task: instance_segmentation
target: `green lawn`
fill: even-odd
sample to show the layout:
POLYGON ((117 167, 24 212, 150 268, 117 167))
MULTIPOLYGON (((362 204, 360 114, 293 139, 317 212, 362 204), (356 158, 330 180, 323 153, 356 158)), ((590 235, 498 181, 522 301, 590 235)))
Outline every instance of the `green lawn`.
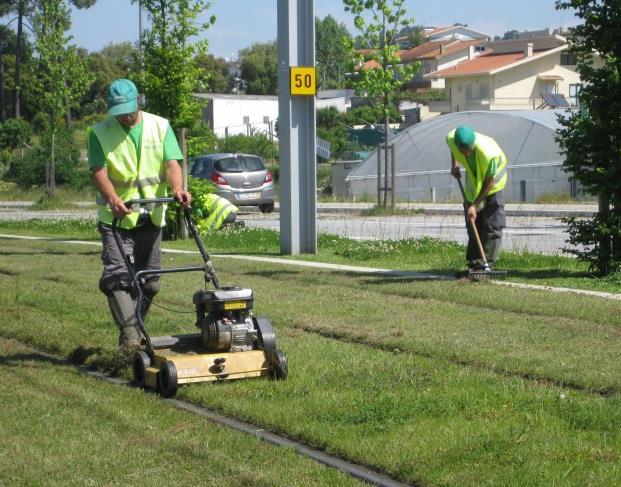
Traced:
MULTIPOLYGON (((255 289, 255 314, 270 316, 281 348, 288 354, 290 374, 286 382, 254 380, 180 387, 179 397, 280 432, 336 454, 381 469, 406 482, 436 485, 613 485, 621 483, 621 301, 453 281, 425 281, 409 278, 346 273, 219 258, 214 259, 222 284, 239 284, 255 289)), ((3 309, 0 336, 65 357, 80 357, 89 365, 129 376, 114 352, 116 333, 97 285, 100 268, 98 247, 1 239, 0 244, 0 305, 3 309)), ((148 324, 153 335, 193 331, 191 295, 201 284, 199 275, 166 275, 148 324)), ((460 249, 431 241, 417 248, 419 254, 438 252, 436 269, 449 273, 448 263, 459 258, 460 249)), ((371 259, 347 257, 341 247, 327 260, 387 267, 388 253, 371 259)), ((233 233, 209 240, 210 250, 237 252, 233 233)), ((254 242, 262 255, 274 255, 273 236, 259 232, 254 242)), ((196 262, 196 257, 165 254, 165 266, 196 262)), ((65 237, 87 237, 88 227, 77 230, 68 225, 63 231, 65 237)), ((372 254, 367 247, 338 242, 357 255, 372 254)), ((422 257, 407 268, 419 270, 430 259, 422 257)), ((405 268, 405 257, 396 255, 394 267, 405 268)), ((130 404, 122 415, 136 414, 130 404)), ((131 391, 150 400, 156 396, 131 391)), ((97 415, 111 414, 104 406, 97 415)))

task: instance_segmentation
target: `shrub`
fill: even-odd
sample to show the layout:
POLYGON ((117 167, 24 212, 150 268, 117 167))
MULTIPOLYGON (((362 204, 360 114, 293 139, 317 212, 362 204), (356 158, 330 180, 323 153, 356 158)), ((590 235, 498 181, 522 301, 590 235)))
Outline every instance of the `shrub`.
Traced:
POLYGON ((11 118, 4 123, 0 129, 0 149, 17 149, 22 147, 30 142, 32 130, 30 125, 26 120, 11 118))
POLYGON ((217 148, 217 152, 245 153, 257 155, 268 161, 276 159, 278 152, 278 148, 276 142, 272 140, 267 134, 254 132, 249 135, 236 135, 218 139, 217 148))

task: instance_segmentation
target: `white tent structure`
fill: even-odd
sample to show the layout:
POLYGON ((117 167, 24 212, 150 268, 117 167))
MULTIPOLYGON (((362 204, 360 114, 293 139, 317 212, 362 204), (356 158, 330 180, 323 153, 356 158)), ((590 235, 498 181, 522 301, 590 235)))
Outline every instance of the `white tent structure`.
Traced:
MULTIPOLYGON (((463 124, 471 126, 474 130, 494 138, 503 149, 509 160, 507 185, 505 189, 505 197, 508 202, 534 202, 542 195, 562 194, 576 197, 578 190, 575 181, 562 168, 563 157, 555 138, 560 125, 557 120, 557 114, 567 112, 556 110, 538 110, 534 111, 484 111, 460 112, 443 115, 415 125, 405 130, 390 140, 395 146, 395 201, 453 202, 462 200, 456 180, 450 176, 451 157, 445 140, 447 132, 463 124)), ((373 198, 377 195, 378 153, 374 152, 346 176, 347 191, 351 196, 373 198)), ((382 156, 382 180, 384 171, 384 165, 382 156)))

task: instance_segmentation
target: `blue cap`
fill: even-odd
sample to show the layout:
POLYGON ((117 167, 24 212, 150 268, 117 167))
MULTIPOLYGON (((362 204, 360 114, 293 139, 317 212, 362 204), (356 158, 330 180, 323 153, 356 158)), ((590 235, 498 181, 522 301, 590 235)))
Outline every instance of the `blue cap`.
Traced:
POLYGON ((463 125, 458 127, 455 131, 454 138, 455 144, 460 148, 470 148, 474 145, 475 139, 475 133, 471 127, 463 125))
POLYGON ((107 102, 108 114, 114 116, 132 113, 138 110, 138 92, 136 86, 132 81, 125 79, 117 79, 108 87, 107 102))

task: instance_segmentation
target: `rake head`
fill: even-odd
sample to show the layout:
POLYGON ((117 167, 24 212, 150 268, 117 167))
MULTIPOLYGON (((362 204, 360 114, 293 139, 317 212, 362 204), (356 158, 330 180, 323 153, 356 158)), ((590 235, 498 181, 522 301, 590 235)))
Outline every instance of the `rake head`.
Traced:
POLYGON ((488 269, 486 270, 469 270, 468 277, 470 281, 477 282, 489 280, 505 280, 507 275, 507 271, 497 271, 488 269))

